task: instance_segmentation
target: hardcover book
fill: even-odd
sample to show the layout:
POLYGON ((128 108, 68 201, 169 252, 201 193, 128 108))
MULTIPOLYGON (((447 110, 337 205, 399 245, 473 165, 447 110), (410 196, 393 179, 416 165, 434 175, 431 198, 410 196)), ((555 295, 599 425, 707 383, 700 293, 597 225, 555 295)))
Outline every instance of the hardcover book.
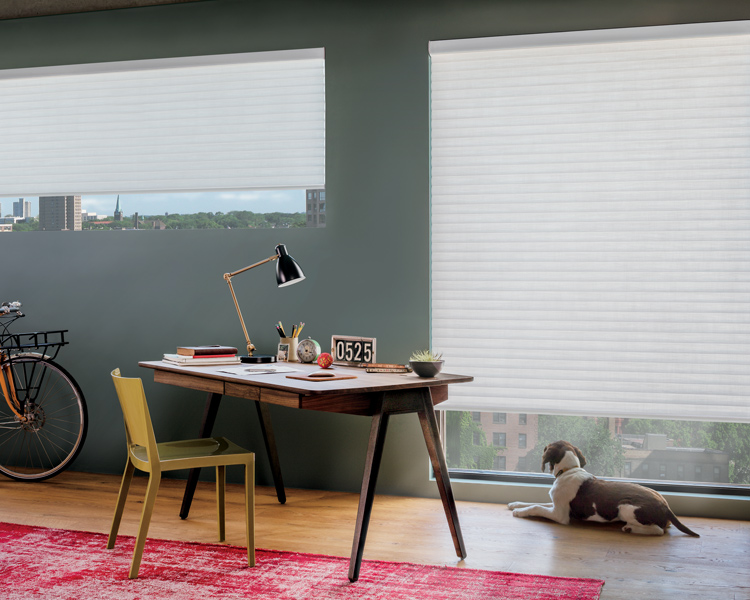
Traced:
POLYGON ((205 345, 201 346, 193 346, 177 347, 177 354, 183 356, 200 356, 223 355, 228 355, 232 356, 237 354, 237 348, 233 347, 218 345, 205 345))
POLYGON ((223 356, 186 356, 175 354, 164 354, 163 359, 164 361, 185 366, 217 365, 240 364, 240 359, 236 355, 227 357, 223 356))

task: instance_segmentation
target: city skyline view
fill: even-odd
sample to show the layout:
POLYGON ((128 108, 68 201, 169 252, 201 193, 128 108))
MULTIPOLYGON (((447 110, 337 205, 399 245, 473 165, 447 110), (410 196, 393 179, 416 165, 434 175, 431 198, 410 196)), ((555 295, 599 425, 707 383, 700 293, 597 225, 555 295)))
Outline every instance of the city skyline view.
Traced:
MULTIPOLYGON (((294 213, 305 212, 305 189, 293 190, 210 192, 159 193, 151 194, 120 194, 120 207, 124 214, 129 216, 137 212, 141 215, 186 214, 193 214, 201 212, 226 213, 232 211, 250 211, 256 213, 269 213, 273 212, 294 213)), ((117 194, 103 195, 81 195, 81 209, 89 213, 94 213, 112 217, 117 203, 117 194)), ((2 216, 12 215, 12 205, 19 197, 1 197, 2 216)), ((39 214, 39 197, 25 197, 23 200, 31 202, 31 216, 37 218, 39 214)))

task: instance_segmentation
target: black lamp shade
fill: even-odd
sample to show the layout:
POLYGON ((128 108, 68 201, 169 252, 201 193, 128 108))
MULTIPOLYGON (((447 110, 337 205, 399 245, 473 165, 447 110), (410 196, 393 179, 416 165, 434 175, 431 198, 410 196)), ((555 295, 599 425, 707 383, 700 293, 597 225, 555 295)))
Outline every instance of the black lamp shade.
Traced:
POLYGON ((276 246, 276 251, 279 257, 276 266, 276 274, 278 287, 283 287, 297 283, 305 279, 305 276, 301 268, 295 260, 287 252, 285 245, 281 244, 276 246))

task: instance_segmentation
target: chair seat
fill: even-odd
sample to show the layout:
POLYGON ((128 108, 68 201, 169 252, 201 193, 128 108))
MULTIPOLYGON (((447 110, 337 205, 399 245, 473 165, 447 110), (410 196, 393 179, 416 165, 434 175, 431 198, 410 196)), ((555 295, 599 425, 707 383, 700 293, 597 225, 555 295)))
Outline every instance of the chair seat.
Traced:
MULTIPOLYGON (((161 469, 165 471, 206 465, 201 465, 202 459, 207 459, 207 465, 214 466, 218 464, 240 464, 244 460, 238 458, 242 455, 251 455, 251 452, 222 437, 206 438, 157 443, 157 447, 161 469)), ((146 447, 134 445, 130 450, 133 457, 145 463, 149 463, 146 447)))

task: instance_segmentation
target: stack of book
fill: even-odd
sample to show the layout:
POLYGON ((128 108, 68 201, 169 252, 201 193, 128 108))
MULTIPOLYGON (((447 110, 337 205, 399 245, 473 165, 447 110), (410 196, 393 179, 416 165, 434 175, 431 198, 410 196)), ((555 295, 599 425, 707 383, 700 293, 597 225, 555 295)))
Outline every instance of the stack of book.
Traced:
POLYGON ((240 364, 240 360, 237 354, 237 348, 227 346, 215 345, 209 345, 207 346, 193 346, 177 347, 177 354, 164 354, 163 361, 171 363, 186 366, 219 365, 240 364))

